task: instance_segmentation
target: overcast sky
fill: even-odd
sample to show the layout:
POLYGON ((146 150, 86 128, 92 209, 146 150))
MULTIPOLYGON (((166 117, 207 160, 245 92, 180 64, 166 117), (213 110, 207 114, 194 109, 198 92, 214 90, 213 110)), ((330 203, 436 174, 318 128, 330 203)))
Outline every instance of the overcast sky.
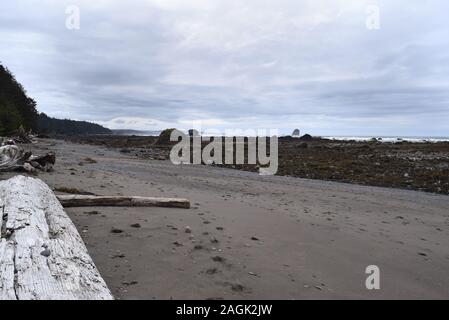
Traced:
POLYGON ((402 135, 449 136, 449 2, 445 0, 388 0, 384 1, 342 0, 327 1, 315 0, 165 0, 115 1, 15 0, 2 2, 0 9, 0 62, 9 68, 37 102, 39 110, 55 117, 94 121, 110 127, 152 130, 167 127, 189 128, 192 121, 203 120, 203 128, 278 128, 283 132, 290 132, 295 128, 317 135, 402 135), (80 8, 80 30, 66 29, 66 7, 73 4, 80 8), (368 5, 377 5, 380 10, 380 30, 368 29, 366 23, 371 16, 368 5))

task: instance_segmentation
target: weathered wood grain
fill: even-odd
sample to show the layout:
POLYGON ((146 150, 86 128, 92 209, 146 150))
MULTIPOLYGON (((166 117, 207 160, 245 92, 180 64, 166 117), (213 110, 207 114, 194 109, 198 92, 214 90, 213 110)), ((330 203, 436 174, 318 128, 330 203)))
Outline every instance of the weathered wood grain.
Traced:
POLYGON ((31 154, 26 152, 21 148, 17 146, 13 145, 0 146, 0 171, 8 171, 17 169, 22 167, 25 161, 30 158, 31 154))
POLYGON ((107 196, 74 195, 57 195, 58 199, 64 207, 96 207, 105 206, 128 207, 168 207, 190 209, 190 201, 186 199, 166 198, 140 197, 107 196))
POLYGON ((45 183, 40 180, 21 176, 17 176, 9 180, 0 182, 0 212, 2 216, 0 247, 0 299, 25 300, 93 300, 113 299, 110 292, 88 253, 86 248, 78 232, 54 194, 45 183))

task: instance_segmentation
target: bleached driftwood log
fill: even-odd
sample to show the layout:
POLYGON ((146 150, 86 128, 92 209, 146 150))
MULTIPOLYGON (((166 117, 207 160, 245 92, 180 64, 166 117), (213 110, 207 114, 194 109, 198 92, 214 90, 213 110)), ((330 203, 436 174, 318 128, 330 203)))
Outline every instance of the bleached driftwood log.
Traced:
POLYGON ((113 299, 110 292, 88 253, 86 248, 78 232, 54 194, 45 183, 37 179, 21 176, 17 176, 9 180, 0 181, 0 225, 1 229, 0 248, 0 299, 25 300, 40 300, 44 299, 55 300, 94 300, 113 299))
POLYGON ((17 169, 22 168, 24 164, 30 157, 31 153, 25 151, 21 148, 17 146, 13 145, 6 145, 1 147, 0 148, 0 171, 8 171, 17 169))
POLYGON ((73 195, 57 195, 58 199, 64 207, 102 207, 106 206, 125 207, 168 207, 190 209, 190 201, 186 199, 166 198, 138 197, 108 196, 73 195))
POLYGON ((37 169, 44 171, 51 171, 56 160, 56 155, 52 152, 42 156, 34 156, 31 152, 27 152, 22 148, 18 146, 14 145, 6 145, 0 147, 0 171, 12 171, 20 169, 27 171, 34 171, 37 169))

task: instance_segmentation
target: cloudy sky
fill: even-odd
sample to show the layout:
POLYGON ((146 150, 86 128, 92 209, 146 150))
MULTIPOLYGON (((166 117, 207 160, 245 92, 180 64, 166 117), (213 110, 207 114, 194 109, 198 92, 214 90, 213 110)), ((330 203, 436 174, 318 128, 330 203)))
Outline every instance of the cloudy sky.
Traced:
POLYGON ((193 121, 201 120, 204 128, 276 128, 289 133, 295 128, 317 135, 394 135, 449 136, 449 3, 445 0, 370 0, 244 0, 88 0, 16 0, 2 1, 0 9, 0 62, 9 68, 37 101, 39 110, 55 117, 94 121, 110 127, 152 130, 167 127, 189 128, 193 121), (66 28, 68 5, 77 5, 80 11, 80 30, 66 28), (380 29, 373 29, 374 5, 379 8, 380 29))

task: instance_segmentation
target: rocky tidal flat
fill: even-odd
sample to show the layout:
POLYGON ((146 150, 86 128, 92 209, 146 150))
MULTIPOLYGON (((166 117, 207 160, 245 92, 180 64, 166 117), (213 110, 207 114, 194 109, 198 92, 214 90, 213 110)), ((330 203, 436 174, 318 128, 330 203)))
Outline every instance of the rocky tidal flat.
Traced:
MULTIPOLYGON (((397 188, 444 194, 449 194, 449 142, 408 142, 404 141, 390 142, 383 142, 376 140, 366 142, 360 141, 341 141, 315 138, 311 139, 303 139, 288 137, 279 137, 279 169, 277 175, 313 179, 343 182, 356 184, 397 188)), ((66 138, 74 142, 104 146, 118 149, 123 153, 145 159, 156 160, 169 160, 170 144, 157 144, 158 137, 120 136, 73 136, 66 138)), ((222 165, 230 168, 248 171, 255 171, 259 170, 259 165, 222 165)), ((203 142, 203 147, 208 143, 203 142)))

